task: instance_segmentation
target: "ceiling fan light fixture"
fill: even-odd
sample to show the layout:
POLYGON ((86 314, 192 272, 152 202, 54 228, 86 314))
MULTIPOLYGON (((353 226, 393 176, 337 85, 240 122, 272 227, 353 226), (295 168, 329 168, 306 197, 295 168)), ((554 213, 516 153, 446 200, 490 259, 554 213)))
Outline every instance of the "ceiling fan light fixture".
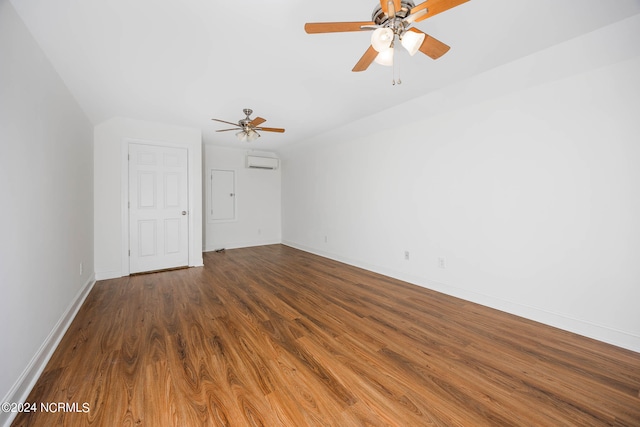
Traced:
POLYGON ((255 140, 261 136, 258 133, 252 129, 247 132, 246 140, 250 142, 255 140))
POLYGON ((237 133, 236 134, 237 139, 243 142, 247 141, 247 134, 244 130, 237 133))
POLYGON ((388 48, 380 52, 379 52, 374 61, 379 64, 385 66, 392 66, 393 64, 394 49, 392 47, 388 47, 388 48))
POLYGON ((371 44, 377 52, 382 52, 390 47, 394 39, 394 32, 389 28, 378 28, 372 33, 371 40, 371 44))
POLYGON ((424 40, 426 35, 423 33, 419 33, 411 31, 408 31, 403 34, 401 41, 402 46, 407 50, 410 56, 414 56, 418 51, 422 44, 424 40))
POLYGON ((284 133, 286 129, 271 127, 261 127, 262 123, 266 122, 266 118, 258 117, 254 119, 249 118, 253 111, 250 109, 244 109, 243 111, 247 117, 240 120, 236 123, 214 118, 212 120, 234 126, 236 128, 218 130, 217 132, 236 131, 235 135, 238 140, 244 142, 250 142, 262 137, 257 131, 284 133))

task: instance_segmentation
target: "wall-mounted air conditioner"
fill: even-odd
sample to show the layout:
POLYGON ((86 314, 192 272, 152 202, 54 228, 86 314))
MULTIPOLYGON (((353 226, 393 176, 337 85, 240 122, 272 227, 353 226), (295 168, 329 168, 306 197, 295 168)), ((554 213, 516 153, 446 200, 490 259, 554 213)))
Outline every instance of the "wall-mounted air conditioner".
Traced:
POLYGON ((246 165, 248 168, 269 169, 277 169, 279 166, 279 159, 270 157, 265 157, 246 155, 246 165))

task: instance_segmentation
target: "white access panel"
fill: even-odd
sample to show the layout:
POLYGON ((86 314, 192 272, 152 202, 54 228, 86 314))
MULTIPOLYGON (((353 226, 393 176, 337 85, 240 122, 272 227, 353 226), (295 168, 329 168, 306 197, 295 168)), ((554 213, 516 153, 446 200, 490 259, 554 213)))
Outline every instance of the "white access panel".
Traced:
POLYGON ((210 198, 210 219, 213 221, 232 221, 236 219, 235 171, 229 170, 211 169, 210 186, 211 191, 210 198))

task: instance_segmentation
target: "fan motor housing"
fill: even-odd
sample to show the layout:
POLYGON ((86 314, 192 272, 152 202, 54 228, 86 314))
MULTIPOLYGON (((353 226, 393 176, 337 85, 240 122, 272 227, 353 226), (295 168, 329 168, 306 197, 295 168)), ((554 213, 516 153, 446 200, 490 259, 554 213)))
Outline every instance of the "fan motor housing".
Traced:
MULTIPOLYGON (((382 6, 379 4, 374 8, 372 15, 372 21, 377 25, 383 25, 389 21, 389 16, 382 10, 382 6)), ((404 19, 409 15, 411 10, 416 6, 412 1, 408 0, 401 0, 401 9, 396 11, 396 18, 404 19)))

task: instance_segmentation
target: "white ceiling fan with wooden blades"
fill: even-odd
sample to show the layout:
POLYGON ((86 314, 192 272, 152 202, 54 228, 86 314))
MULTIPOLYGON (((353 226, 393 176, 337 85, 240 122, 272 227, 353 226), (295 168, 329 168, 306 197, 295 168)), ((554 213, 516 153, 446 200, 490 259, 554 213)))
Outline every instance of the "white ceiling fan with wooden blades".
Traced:
POLYGON ((266 119, 259 117, 252 119, 250 117, 253 111, 247 108, 242 110, 246 117, 240 120, 236 123, 214 118, 212 120, 234 126, 233 128, 217 130, 217 132, 237 131, 236 136, 239 140, 251 142, 260 137, 259 131, 284 133, 286 129, 280 128, 264 127, 260 125, 266 121, 266 119))
POLYGON ((371 21, 331 22, 305 23, 305 31, 310 34, 338 32, 373 31, 370 46, 351 71, 357 72, 366 70, 374 61, 383 65, 392 65, 395 44, 397 40, 412 56, 419 51, 433 59, 437 59, 446 53, 450 47, 410 25, 419 22, 464 3, 470 0, 428 0, 416 5, 410 0, 380 0, 380 4, 374 8, 371 21))

